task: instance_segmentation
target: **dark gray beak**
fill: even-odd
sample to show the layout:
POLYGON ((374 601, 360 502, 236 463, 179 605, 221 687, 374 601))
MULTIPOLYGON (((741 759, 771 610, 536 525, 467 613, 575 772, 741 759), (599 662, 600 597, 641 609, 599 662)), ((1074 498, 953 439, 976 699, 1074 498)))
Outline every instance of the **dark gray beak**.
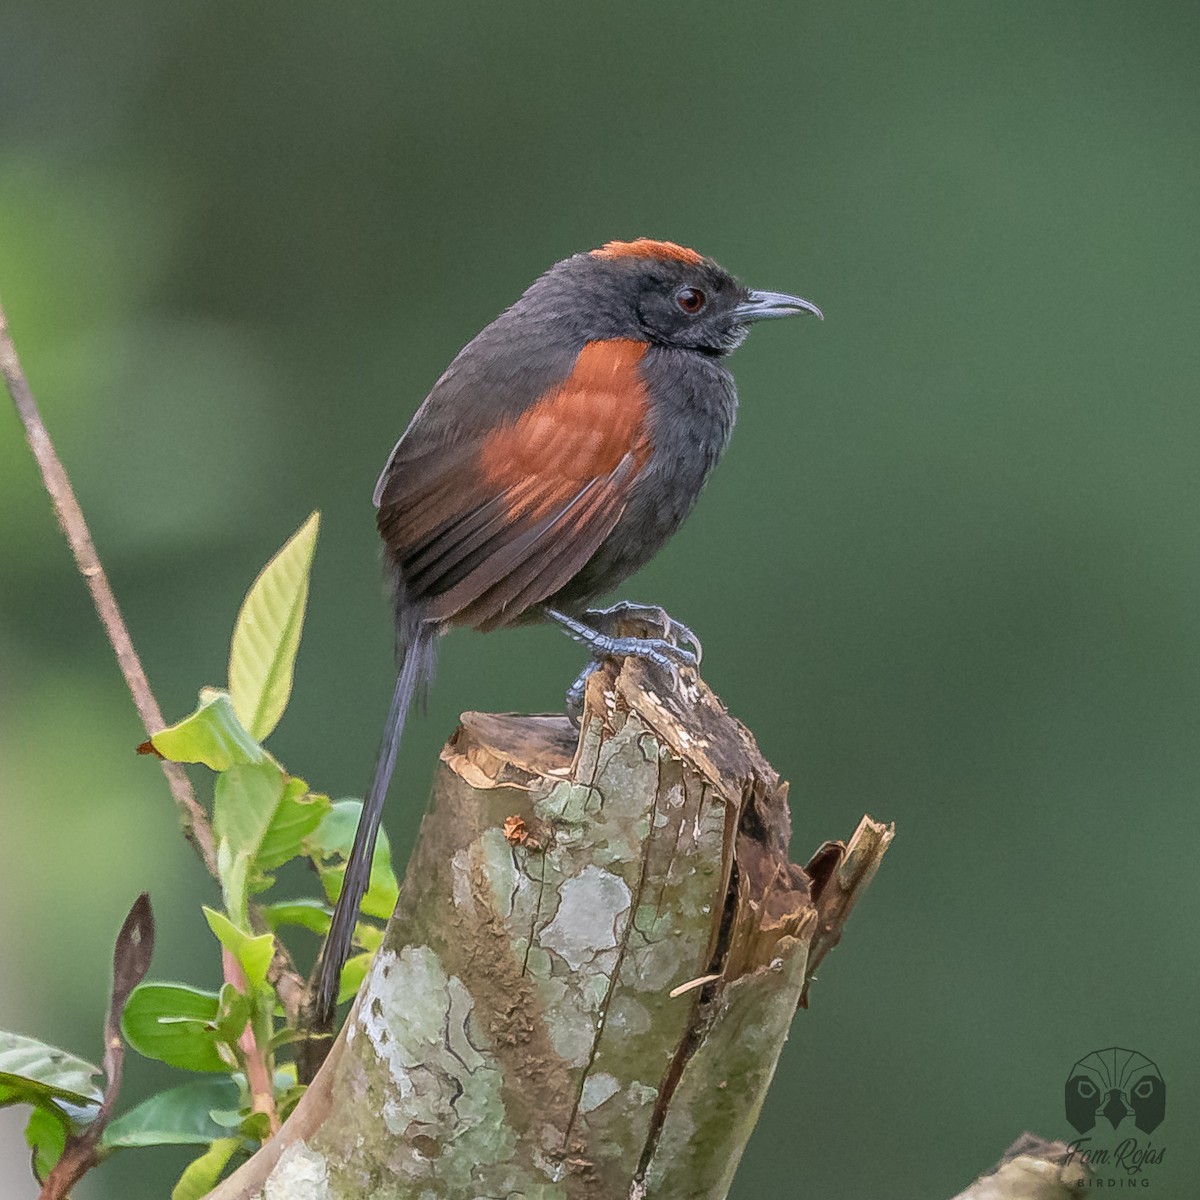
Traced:
POLYGON ((823 320, 823 314, 817 306, 808 300, 790 294, 762 291, 750 291, 746 300, 734 308, 733 316, 740 323, 750 322, 765 319, 771 319, 809 313, 823 320))

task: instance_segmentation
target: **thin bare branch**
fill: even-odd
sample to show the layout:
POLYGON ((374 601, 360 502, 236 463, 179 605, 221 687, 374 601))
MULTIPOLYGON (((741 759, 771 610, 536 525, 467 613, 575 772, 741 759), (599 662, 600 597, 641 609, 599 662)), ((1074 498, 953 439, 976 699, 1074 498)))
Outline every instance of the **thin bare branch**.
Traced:
MULTIPOLYGON (((55 450, 20 363, 2 304, 0 304, 0 367, 59 522, 92 598, 140 717, 148 736, 163 728, 165 724, 107 578, 67 474, 55 450)), ((178 809, 182 830, 212 875, 218 876, 213 831, 182 766, 165 761, 159 761, 178 809)))

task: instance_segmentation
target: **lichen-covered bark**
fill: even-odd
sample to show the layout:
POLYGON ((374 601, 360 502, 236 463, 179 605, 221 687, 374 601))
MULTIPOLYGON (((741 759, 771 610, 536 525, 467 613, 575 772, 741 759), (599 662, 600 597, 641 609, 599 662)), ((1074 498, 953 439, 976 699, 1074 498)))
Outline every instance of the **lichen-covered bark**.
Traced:
POLYGON ((719 1198, 725 1195, 817 955, 828 949, 891 838, 890 830, 866 821, 849 847, 826 843, 806 871, 789 862, 786 787, 759 754, 750 736, 700 683, 684 694, 667 694, 643 665, 632 660, 593 675, 580 729, 561 718, 468 715, 443 753, 431 803, 386 939, 326 1066, 279 1137, 214 1195, 443 1200, 482 1197, 598 1200, 631 1196, 719 1198))

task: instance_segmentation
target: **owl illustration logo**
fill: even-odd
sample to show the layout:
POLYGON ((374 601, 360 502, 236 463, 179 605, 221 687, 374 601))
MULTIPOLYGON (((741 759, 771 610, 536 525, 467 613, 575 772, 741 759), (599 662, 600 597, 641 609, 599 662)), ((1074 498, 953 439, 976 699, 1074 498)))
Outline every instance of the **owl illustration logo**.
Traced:
POLYGON ((1065 1087, 1066 1118, 1081 1135, 1090 1132, 1101 1117, 1106 1118, 1115 1132, 1127 1118, 1132 1117, 1132 1125, 1149 1136, 1165 1118, 1165 1083, 1156 1064, 1139 1052, 1113 1047, 1089 1053, 1075 1064, 1065 1087))

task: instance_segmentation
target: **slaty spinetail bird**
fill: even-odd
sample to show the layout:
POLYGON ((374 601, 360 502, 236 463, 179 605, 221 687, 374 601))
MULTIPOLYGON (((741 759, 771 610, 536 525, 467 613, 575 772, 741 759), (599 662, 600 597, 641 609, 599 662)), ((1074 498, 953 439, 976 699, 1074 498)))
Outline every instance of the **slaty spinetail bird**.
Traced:
POLYGON ((454 625, 484 630, 550 620, 588 649, 593 661, 571 688, 568 702, 578 707, 588 671, 603 657, 637 655, 672 671, 697 664, 700 646, 688 629, 655 607, 625 604, 601 610, 588 607, 652 558, 687 516, 730 437, 737 409, 736 385, 723 360, 742 343, 754 321, 821 311, 805 298, 746 289, 710 258, 673 243, 642 238, 574 255, 556 264, 458 354, 430 392, 392 452, 373 494, 393 587, 399 671, 373 780, 367 795, 315 983, 315 1009, 323 1028, 332 1021, 342 967, 350 949, 398 745, 412 699, 431 673, 438 636, 454 625), (618 621, 641 618, 658 636, 621 636, 618 621))

